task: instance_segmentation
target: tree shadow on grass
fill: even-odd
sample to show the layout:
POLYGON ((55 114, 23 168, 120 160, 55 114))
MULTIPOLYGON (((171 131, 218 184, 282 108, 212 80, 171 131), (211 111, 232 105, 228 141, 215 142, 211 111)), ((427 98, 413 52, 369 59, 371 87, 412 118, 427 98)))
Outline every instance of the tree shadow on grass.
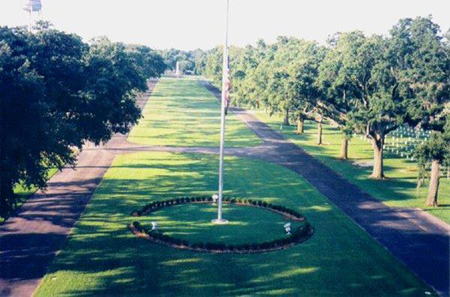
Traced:
MULTIPOLYGON (((416 185, 414 176, 406 176, 395 178, 389 178, 390 175, 396 175, 394 172, 400 168, 384 164, 384 170, 387 178, 383 180, 375 180, 369 178, 372 171, 372 167, 361 167, 351 163, 355 160, 368 160, 365 157, 357 158, 350 156, 350 160, 343 161, 330 154, 329 146, 311 145, 305 141, 299 142, 295 140, 301 139, 306 140, 309 136, 307 135, 299 135, 289 131, 288 137, 293 139, 296 144, 308 154, 314 156, 314 158, 308 158, 302 164, 318 161, 333 171, 327 170, 322 166, 319 167, 325 177, 329 174, 336 175, 336 174, 370 193, 377 193, 376 198, 382 201, 402 201, 414 199, 408 192, 415 189, 416 185)), ((324 131, 329 131, 329 135, 336 134, 339 132, 334 128, 328 128, 324 131)), ((355 146, 367 146, 364 144, 352 144, 355 146)), ((305 127, 311 128, 311 125, 305 125, 305 127)), ((286 153, 280 150, 279 154, 286 153)), ((368 151, 373 152, 369 146, 368 151)), ((388 158, 391 155, 387 154, 388 158)))
POLYGON ((60 281, 67 283, 60 293, 66 296, 119 295, 247 295, 251 294, 308 295, 364 294, 369 288, 375 292, 388 292, 397 295, 413 295, 421 292, 422 287, 395 265, 389 266, 393 274, 387 273, 384 265, 374 265, 392 261, 381 248, 372 246, 372 241, 366 238, 358 227, 343 216, 308 184, 292 175, 288 169, 250 160, 227 158, 226 175, 227 194, 252 199, 263 199, 268 202, 281 204, 304 213, 318 232, 307 242, 293 248, 273 253, 253 255, 201 254, 155 245, 133 235, 125 226, 137 218, 131 216, 132 211, 152 201, 170 199, 178 196, 211 194, 217 190, 217 156, 154 154, 144 153, 138 158, 125 162, 116 162, 101 184, 65 248, 50 269, 49 274, 39 292, 44 295, 60 281), (136 164, 140 167, 148 161, 148 170, 139 167, 139 175, 132 177, 136 164), (395 274, 395 287, 390 285, 395 274), (356 264, 364 273, 354 269, 356 264))

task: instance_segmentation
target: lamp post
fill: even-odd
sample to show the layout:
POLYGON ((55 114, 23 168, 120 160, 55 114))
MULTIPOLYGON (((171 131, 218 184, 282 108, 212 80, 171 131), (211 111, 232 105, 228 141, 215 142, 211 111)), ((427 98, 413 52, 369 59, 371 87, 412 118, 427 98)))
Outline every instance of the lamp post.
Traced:
POLYGON ((225 131, 225 124, 226 104, 228 89, 227 91, 228 85, 228 26, 229 4, 229 0, 227 0, 226 15, 225 44, 224 42, 223 53, 222 90, 221 95, 221 124, 220 145, 219 178, 218 209, 218 215, 217 219, 212 220, 212 224, 227 224, 229 220, 223 219, 222 214, 223 188, 223 180, 224 158, 225 131))

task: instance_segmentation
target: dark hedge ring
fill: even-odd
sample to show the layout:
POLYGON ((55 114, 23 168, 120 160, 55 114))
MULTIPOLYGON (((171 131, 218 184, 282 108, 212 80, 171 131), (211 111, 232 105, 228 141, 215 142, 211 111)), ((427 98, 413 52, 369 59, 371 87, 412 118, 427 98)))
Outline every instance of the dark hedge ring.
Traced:
MULTIPOLYGON (((234 204, 244 206, 260 207, 280 214, 292 220, 305 222, 305 224, 294 230, 289 237, 258 243, 232 245, 221 243, 213 243, 209 242, 203 243, 194 243, 164 234, 156 230, 151 230, 141 225, 139 221, 134 222, 128 226, 133 233, 137 236, 148 240, 154 243, 168 246, 174 248, 206 253, 234 253, 241 254, 264 253, 288 248, 306 241, 314 234, 314 228, 307 222, 305 217, 296 211, 283 206, 275 205, 266 202, 247 199, 232 198, 224 197, 223 204, 234 204)), ((204 196, 202 197, 185 197, 162 201, 157 201, 146 205, 140 210, 135 211, 131 214, 137 217, 151 213, 166 207, 185 204, 196 203, 206 203, 213 202, 213 198, 204 196)))

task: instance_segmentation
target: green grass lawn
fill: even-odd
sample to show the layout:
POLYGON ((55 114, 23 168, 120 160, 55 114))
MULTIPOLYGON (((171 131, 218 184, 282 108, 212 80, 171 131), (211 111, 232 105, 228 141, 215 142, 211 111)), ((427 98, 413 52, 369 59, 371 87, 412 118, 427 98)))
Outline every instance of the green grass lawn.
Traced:
MULTIPOLYGON (((200 84, 197 78, 166 78, 160 79, 143 111, 144 118, 140 120, 139 125, 131 132, 128 140, 132 142, 146 145, 215 147, 219 146, 220 122, 220 108, 219 103, 215 96, 200 84)), ((230 147, 249 146, 254 146, 261 143, 260 139, 256 136, 233 114, 228 114, 226 125, 226 145, 230 147)))
MULTIPOLYGON (((428 288, 397 260, 344 214, 295 173, 282 167, 261 161, 229 157, 226 161, 225 174, 225 184, 226 194, 245 198, 258 199, 292 208, 303 213, 315 229, 315 234, 307 242, 282 251, 254 255, 218 254, 195 253, 152 244, 146 240, 135 237, 127 228, 127 224, 137 219, 130 214, 144 205, 153 201, 183 196, 209 195, 216 191, 218 156, 142 152, 118 157, 106 174, 65 246, 56 258, 35 294, 37 296, 89 296, 112 295, 135 296, 197 296, 242 295, 349 296, 424 296, 428 288)), ((187 220, 185 225, 179 224, 180 232, 188 231, 215 216, 215 212, 188 210, 185 215, 180 207, 179 219, 187 220)), ((257 211, 234 217, 234 208, 226 211, 226 217, 244 222, 249 215, 248 221, 264 220, 265 212, 257 211)), ((242 238, 257 226, 243 224, 238 231, 242 238)), ((216 226, 208 231, 208 236, 223 236, 222 226, 216 226)), ((171 215, 161 213, 161 227, 175 218, 171 215)), ((200 232, 189 232, 193 240, 202 240, 205 235, 200 232)), ((143 224, 150 224, 151 216, 139 217, 143 224)), ((272 226, 268 233, 273 234, 279 226, 272 226)))
MULTIPOLYGON (((194 243, 207 242, 221 243, 237 245, 242 244, 260 243, 274 240, 286 237, 283 225, 289 222, 294 231, 305 223, 291 220, 269 210, 255 207, 233 205, 231 204, 223 204, 223 216, 230 221, 228 224, 223 226, 219 226, 212 224, 211 220, 217 216, 217 205, 209 203, 207 204, 188 204, 169 207, 149 214, 150 219, 158 224, 158 230, 168 235, 194 243)), ((144 227, 150 228, 150 225, 144 227)))
MULTIPOLYGON (((418 207, 424 209, 445 222, 450 223, 450 180, 446 178, 441 178, 441 184, 439 198, 440 207, 426 207, 425 202, 428 189, 428 184, 417 190, 417 162, 409 161, 394 154, 385 152, 385 173, 388 179, 384 180, 374 180, 367 178, 371 173, 372 168, 355 165, 353 162, 372 163, 373 152, 371 144, 357 137, 352 139, 349 146, 349 161, 343 161, 338 159, 341 141, 341 134, 337 129, 324 125, 323 146, 316 145, 317 137, 317 124, 307 123, 305 127, 305 134, 301 135, 295 133, 297 125, 284 126, 281 131, 283 135, 317 158, 335 171, 373 196, 391 206, 404 207, 418 207)), ((278 116, 270 116, 262 111, 254 111, 257 117, 279 131, 282 118, 278 116)))

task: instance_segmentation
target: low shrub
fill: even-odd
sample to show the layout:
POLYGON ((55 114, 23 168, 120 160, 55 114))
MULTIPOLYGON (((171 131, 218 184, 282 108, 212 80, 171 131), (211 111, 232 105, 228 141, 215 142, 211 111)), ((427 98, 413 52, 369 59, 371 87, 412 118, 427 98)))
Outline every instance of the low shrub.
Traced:
MULTIPOLYGON (((188 249, 193 250, 209 251, 211 252, 216 251, 240 253, 244 252, 264 252, 290 245, 296 243, 302 242, 311 236, 312 232, 312 227, 308 222, 293 231, 291 235, 271 241, 259 243, 254 243, 235 245, 229 245, 222 243, 207 242, 191 243, 189 241, 169 236, 157 230, 153 230, 143 227, 139 221, 133 221, 132 226, 140 232, 144 232, 152 239, 164 242, 175 247, 183 246, 188 249)), ((213 202, 212 197, 207 196, 181 197, 169 200, 153 202, 144 206, 143 208, 132 213, 140 216, 147 213, 156 211, 160 209, 174 205, 181 204, 199 202, 213 202)), ((250 205, 263 207, 287 214, 295 217, 299 219, 304 219, 303 215, 296 211, 280 205, 276 205, 259 200, 224 197, 224 203, 250 205)))
POLYGON ((259 245, 255 243, 251 243, 249 246, 249 249, 252 250, 257 250, 259 245))

